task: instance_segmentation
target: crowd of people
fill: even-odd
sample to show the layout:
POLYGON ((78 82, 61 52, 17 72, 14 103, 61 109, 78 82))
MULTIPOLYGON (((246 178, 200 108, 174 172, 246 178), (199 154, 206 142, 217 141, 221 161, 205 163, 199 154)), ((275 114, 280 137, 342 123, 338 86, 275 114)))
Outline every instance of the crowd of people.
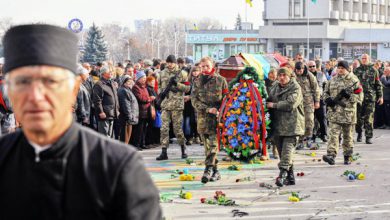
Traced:
MULTIPOLYGON (((390 129, 390 63, 378 61, 371 63, 369 55, 366 54, 350 63, 340 58, 324 62, 319 59, 305 61, 300 53, 290 59, 279 68, 271 68, 264 82, 270 96, 266 105, 272 111, 272 137, 268 138, 268 145, 272 152, 273 158, 282 160, 280 166, 287 173, 292 173, 292 158, 283 156, 285 152, 307 148, 314 149, 318 148, 317 141, 328 142, 329 148, 324 160, 332 164, 337 154, 339 143, 342 136, 345 161, 347 165, 353 151, 353 133, 357 133, 357 142, 362 142, 364 129, 365 143, 373 144, 373 128, 390 129), (288 84, 296 94, 281 95, 288 84), (281 107, 277 102, 284 99, 294 105, 281 107), (359 88, 363 89, 361 93, 354 94, 359 88), (292 109, 296 109, 295 114, 291 113, 292 109), (291 123, 291 127, 283 125, 291 123), (298 103, 301 98, 303 103, 298 103), (284 119, 279 123, 280 118, 284 119)), ((134 63, 130 61, 115 64, 109 61, 94 63, 79 63, 76 72, 80 85, 78 90, 76 103, 72 108, 74 120, 110 138, 114 138, 134 146, 138 151, 162 146, 161 154, 155 160, 168 160, 167 149, 175 136, 181 148, 181 158, 188 158, 186 147, 194 143, 204 145, 207 152, 217 154, 209 147, 214 143, 205 132, 203 115, 210 112, 202 113, 204 107, 197 96, 196 85, 202 76, 212 72, 218 74, 219 70, 212 59, 206 57, 203 61, 192 65, 186 63, 186 59, 170 55, 164 60, 156 59, 152 60, 144 59, 134 63)), ((4 83, 1 77, 0 89, 1 130, 3 134, 10 133, 20 126, 12 114, 12 106, 4 90, 4 83)), ((219 171, 215 168, 218 160, 214 157, 206 159, 210 166, 205 170, 206 180, 219 179, 219 171)), ((211 114, 217 114, 218 108, 214 108, 211 114)))

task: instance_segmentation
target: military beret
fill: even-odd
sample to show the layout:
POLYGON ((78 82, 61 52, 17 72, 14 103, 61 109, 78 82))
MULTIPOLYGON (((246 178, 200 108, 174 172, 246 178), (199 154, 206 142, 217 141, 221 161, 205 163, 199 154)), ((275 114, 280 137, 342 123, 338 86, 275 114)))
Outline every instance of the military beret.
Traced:
POLYGON ((77 67, 78 43, 78 39, 76 35, 68 30, 57 26, 38 24, 31 25, 22 25, 13 27, 7 31, 3 39, 5 64, 4 62, 4 72, 7 73, 16 68, 25 66, 36 65, 45 65, 61 67, 76 73, 77 67))

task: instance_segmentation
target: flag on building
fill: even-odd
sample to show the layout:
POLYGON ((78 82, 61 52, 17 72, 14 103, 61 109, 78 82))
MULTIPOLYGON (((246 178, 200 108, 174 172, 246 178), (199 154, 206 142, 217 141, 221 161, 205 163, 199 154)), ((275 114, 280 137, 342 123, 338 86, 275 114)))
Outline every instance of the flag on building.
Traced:
POLYGON ((246 3, 250 5, 250 7, 254 7, 253 6, 252 0, 246 0, 246 3))

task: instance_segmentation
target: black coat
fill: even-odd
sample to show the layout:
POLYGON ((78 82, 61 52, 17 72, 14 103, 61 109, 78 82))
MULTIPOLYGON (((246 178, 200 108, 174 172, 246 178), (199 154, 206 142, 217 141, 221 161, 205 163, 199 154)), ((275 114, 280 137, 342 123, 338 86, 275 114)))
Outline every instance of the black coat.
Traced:
POLYGON ((117 93, 117 89, 112 80, 104 80, 103 78, 97 82, 94 86, 93 89, 93 93, 92 100, 95 108, 97 112, 97 114, 104 112, 106 115, 106 119, 117 119, 119 115, 119 103, 117 93))
POLYGON ((146 171, 141 156, 133 149, 119 142, 111 140, 77 124, 73 124, 60 139, 48 149, 36 155, 34 149, 28 142, 22 131, 18 131, 12 134, 0 137, 0 219, 76 220, 80 219, 84 220, 119 219, 132 219, 147 220, 161 219, 161 208, 159 204, 159 194, 150 176, 146 171))
POLYGON ((81 123, 90 124, 91 103, 91 98, 90 94, 84 84, 81 84, 78 92, 77 99, 77 109, 76 107, 77 122, 81 123))
POLYGON ((129 124, 133 125, 138 124, 139 118, 139 108, 137 100, 130 88, 127 88, 123 86, 119 88, 118 92, 118 96, 120 108, 120 119, 121 119, 125 120, 127 124, 129 124))

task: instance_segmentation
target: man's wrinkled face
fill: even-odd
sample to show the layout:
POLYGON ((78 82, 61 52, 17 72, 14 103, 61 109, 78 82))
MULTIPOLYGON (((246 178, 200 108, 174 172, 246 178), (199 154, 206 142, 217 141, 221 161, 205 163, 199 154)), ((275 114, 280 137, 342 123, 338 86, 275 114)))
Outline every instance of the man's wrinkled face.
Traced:
POLYGON ((126 74, 131 76, 134 75, 134 68, 130 68, 132 67, 128 68, 127 69, 126 74))
POLYGON ((7 91, 13 105, 13 109, 15 114, 16 120, 20 122, 25 130, 35 133, 46 133, 51 131, 66 124, 66 120, 71 116, 71 106, 74 104, 75 98, 75 76, 69 71, 59 67, 43 66, 28 66, 18 68, 11 71, 7 76, 7 91))
POLYGON ((283 86, 287 85, 290 81, 290 79, 289 75, 288 75, 284 73, 280 73, 282 74, 278 74, 278 79, 279 83, 283 86))

